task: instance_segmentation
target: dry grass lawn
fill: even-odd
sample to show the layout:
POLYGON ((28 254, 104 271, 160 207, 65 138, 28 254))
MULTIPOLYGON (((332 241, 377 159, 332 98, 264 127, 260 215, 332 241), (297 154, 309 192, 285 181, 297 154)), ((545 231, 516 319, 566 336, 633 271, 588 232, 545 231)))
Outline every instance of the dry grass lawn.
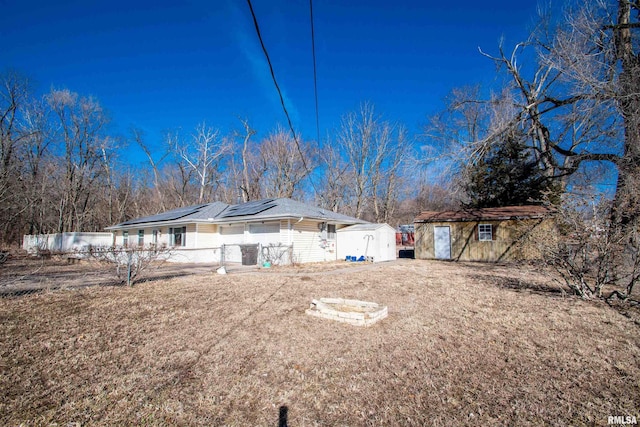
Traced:
POLYGON ((0 425, 200 425, 277 426, 280 414, 291 426, 424 425, 607 425, 608 415, 640 416, 640 324, 603 303, 585 302, 547 289, 543 277, 528 268, 406 260, 363 268, 272 269, 268 271, 225 275, 207 274, 143 283, 132 287, 93 287, 0 299, 0 425), (389 307, 389 317, 367 329, 305 315, 312 298, 341 297, 378 302, 389 307))

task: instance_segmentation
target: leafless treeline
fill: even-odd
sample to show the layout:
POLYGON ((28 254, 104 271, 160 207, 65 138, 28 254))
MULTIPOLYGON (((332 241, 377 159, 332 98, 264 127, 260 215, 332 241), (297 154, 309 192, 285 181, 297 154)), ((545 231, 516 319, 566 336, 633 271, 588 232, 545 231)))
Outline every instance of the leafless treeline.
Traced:
POLYGON ((160 145, 164 148, 152 150, 142 131, 134 128, 129 135, 119 136, 110 133, 109 120, 98 101, 67 90, 53 89, 42 97, 33 96, 27 79, 15 73, 3 75, 0 96, 0 219, 1 242, 5 244, 20 241, 22 234, 47 233, 67 231, 95 231, 130 218, 160 212, 172 208, 217 200, 233 203, 271 197, 289 197, 307 200, 329 209, 377 221, 394 222, 403 186, 403 167, 411 149, 404 127, 382 120, 371 105, 363 104, 359 111, 345 115, 335 137, 321 144, 306 140, 295 141, 288 131, 279 127, 260 140, 248 120, 239 120, 237 130, 225 135, 204 121, 189 133, 169 132, 160 145), (145 153, 147 158, 132 159, 128 152, 133 148, 145 153))

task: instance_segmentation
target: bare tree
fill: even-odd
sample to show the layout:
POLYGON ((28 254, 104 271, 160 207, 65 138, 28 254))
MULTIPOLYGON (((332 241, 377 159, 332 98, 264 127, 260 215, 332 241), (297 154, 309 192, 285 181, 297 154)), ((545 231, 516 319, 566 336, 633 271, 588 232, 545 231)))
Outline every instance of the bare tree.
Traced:
POLYGON ((102 149, 110 149, 109 139, 104 135, 104 129, 107 123, 107 119, 100 104, 92 98, 81 97, 77 94, 65 89, 60 91, 54 89, 46 97, 55 119, 55 127, 54 141, 60 144, 63 155, 61 162, 63 174, 61 182, 62 186, 59 196, 58 214, 58 232, 86 230, 85 222, 92 212, 94 197, 101 192, 97 186, 104 172, 102 161, 102 149))
POLYGON ((256 132, 249 124, 248 120, 241 120, 244 130, 242 137, 243 142, 242 145, 241 159, 242 165, 242 182, 240 186, 243 201, 246 202, 259 198, 259 189, 256 184, 254 179, 252 179, 250 173, 249 144, 250 138, 256 134, 256 132))
POLYGON ((349 181, 349 185, 345 190, 352 195, 352 214, 357 218, 362 218, 366 207, 369 203, 374 212, 373 216, 375 221, 385 221, 390 217, 395 195, 398 188, 400 169, 408 149, 408 143, 404 129, 383 120, 375 114, 375 109, 371 104, 363 103, 357 113, 349 113, 342 118, 340 130, 337 135, 336 146, 344 155, 344 160, 348 166, 343 176, 349 181))
POLYGON ((317 162, 316 150, 314 145, 310 142, 302 141, 297 144, 290 133, 281 128, 277 129, 261 142, 258 148, 258 156, 254 158, 253 172, 256 180, 260 182, 261 196, 278 198, 282 197, 291 198, 299 191, 303 181, 307 178, 317 162))
POLYGON ((349 166, 342 154, 340 146, 327 143, 319 152, 319 157, 322 168, 322 174, 323 178, 317 196, 320 206, 335 212, 343 211, 347 212, 350 204, 350 199, 352 195, 350 189, 351 184, 349 166))
POLYGON ((219 175, 217 166, 222 157, 229 152, 230 147, 227 141, 221 138, 218 130, 207 126, 205 121, 196 127, 195 131, 192 135, 192 142, 188 144, 181 143, 178 137, 174 135, 172 139, 176 152, 181 160, 185 162, 188 167, 192 169, 196 176, 198 192, 197 203, 202 203, 210 198, 212 194, 214 186, 219 175))
POLYGON ((10 72, 0 77, 0 209, 0 213, 5 222, 0 227, 5 240, 13 240, 17 238, 16 231, 13 224, 20 222, 19 218, 24 214, 26 207, 22 202, 21 198, 22 189, 18 178, 22 171, 22 162, 19 155, 28 133, 20 125, 21 118, 29 99, 29 87, 28 80, 14 72, 10 72))
POLYGON ((534 32, 529 40, 518 44, 508 56, 501 45, 497 56, 485 54, 507 73, 511 81, 509 93, 515 107, 504 116, 503 126, 494 126, 486 141, 494 140, 510 128, 517 127, 525 130, 540 162, 540 167, 550 175, 562 178, 565 183, 585 162, 608 162, 618 173, 617 191, 613 210, 621 222, 635 222, 640 212, 638 195, 640 168, 640 86, 639 22, 640 2, 627 0, 610 1, 600 0, 584 3, 569 11, 555 32, 534 32), (524 57, 525 49, 534 49, 534 56, 524 57), (529 60, 528 67, 518 61, 522 57, 529 60))
MULTIPOLYGON (((573 99, 587 99, 595 103, 608 106, 610 120, 616 128, 606 136, 623 143, 606 151, 598 157, 595 153, 582 154, 576 153, 576 157, 593 158, 611 162, 618 173, 616 192, 612 209, 613 221, 622 226, 637 227, 640 220, 640 2, 636 0, 620 0, 614 1, 596 0, 571 11, 567 19, 567 25, 559 29, 550 48, 543 58, 549 67, 561 74, 562 82, 568 85, 573 99)), ((608 130, 600 122, 597 131, 608 130)))
POLYGON ((462 159, 475 159, 483 150, 483 141, 489 132, 492 101, 481 99, 481 86, 470 86, 459 88, 454 88, 445 100, 446 104, 445 110, 429 117, 428 122, 424 127, 424 132, 421 136, 427 143, 421 147, 422 159, 416 159, 420 166, 428 168, 429 181, 437 180, 450 182, 452 176, 458 176, 464 169, 462 159))
POLYGON ((55 181, 50 179, 55 173, 55 164, 49 151, 49 147, 52 141, 49 129, 49 112, 44 100, 38 99, 31 102, 25 110, 22 124, 26 137, 22 152, 24 161, 22 173, 25 189, 24 189, 27 201, 28 215, 26 219, 28 228, 27 233, 32 234, 45 233, 53 230, 55 220, 51 217, 52 205, 51 194, 55 181))
POLYGON ((164 179, 166 205, 170 208, 191 205, 196 203, 196 190, 193 185, 195 171, 184 162, 175 161, 165 165, 162 171, 164 179))
POLYGON ((373 167, 372 184, 372 200, 375 222, 379 222, 389 223, 394 213, 403 181, 401 172, 403 164, 409 153, 410 147, 409 141, 406 133, 406 129, 402 126, 397 126, 395 129, 384 126, 384 132, 395 132, 395 136, 390 136, 382 139, 388 141, 387 145, 377 148, 381 153, 377 157, 373 167))
POLYGON ((146 156, 152 171, 153 177, 152 185, 155 196, 155 200, 153 202, 159 211, 163 211, 167 210, 167 207, 165 199, 165 195, 162 189, 163 185, 159 165, 170 153, 170 149, 165 152, 157 162, 154 158, 153 154, 145 141, 144 132, 140 129, 133 128, 131 131, 132 137, 135 143, 142 149, 146 156))

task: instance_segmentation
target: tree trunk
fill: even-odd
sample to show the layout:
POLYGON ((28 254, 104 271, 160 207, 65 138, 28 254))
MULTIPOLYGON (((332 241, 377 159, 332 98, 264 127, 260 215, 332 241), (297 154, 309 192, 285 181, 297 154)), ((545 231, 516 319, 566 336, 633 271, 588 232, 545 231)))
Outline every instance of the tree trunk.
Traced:
MULTIPOLYGON (((633 24, 631 20, 632 4, 627 0, 618 0, 618 21, 614 31, 616 55, 621 64, 621 70, 619 78, 619 106, 624 122, 624 144, 623 155, 618 164, 618 172, 617 185, 612 214, 612 221, 624 228, 637 226, 640 221, 640 56, 634 50, 631 28, 633 24)), ((638 12, 640 4, 636 3, 632 6, 638 12)))

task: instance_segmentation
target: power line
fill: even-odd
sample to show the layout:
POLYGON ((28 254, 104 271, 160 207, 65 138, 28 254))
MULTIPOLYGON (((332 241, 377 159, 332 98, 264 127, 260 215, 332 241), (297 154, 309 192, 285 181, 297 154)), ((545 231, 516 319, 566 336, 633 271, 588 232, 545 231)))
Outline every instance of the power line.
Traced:
POLYGON ((311 38, 312 46, 313 68, 314 91, 315 101, 316 130, 317 132, 317 143, 320 144, 319 119, 318 99, 317 80, 317 70, 316 63, 315 44, 314 25, 313 12, 313 6, 312 4, 313 0, 310 0, 310 18, 311 38))
MULTIPOLYGON (((303 165, 309 177, 311 177, 311 173, 306 163, 305 157, 302 152, 297 136, 295 132, 288 112, 286 108, 283 96, 279 86, 277 82, 272 64, 265 45, 262 38, 257 19, 252 6, 251 0, 247 0, 248 5, 252 16, 257 35, 261 45, 264 54, 267 61, 274 84, 279 95, 282 107, 286 117, 298 151, 301 157, 303 165)), ((312 186, 316 189, 311 180, 312 186)))

